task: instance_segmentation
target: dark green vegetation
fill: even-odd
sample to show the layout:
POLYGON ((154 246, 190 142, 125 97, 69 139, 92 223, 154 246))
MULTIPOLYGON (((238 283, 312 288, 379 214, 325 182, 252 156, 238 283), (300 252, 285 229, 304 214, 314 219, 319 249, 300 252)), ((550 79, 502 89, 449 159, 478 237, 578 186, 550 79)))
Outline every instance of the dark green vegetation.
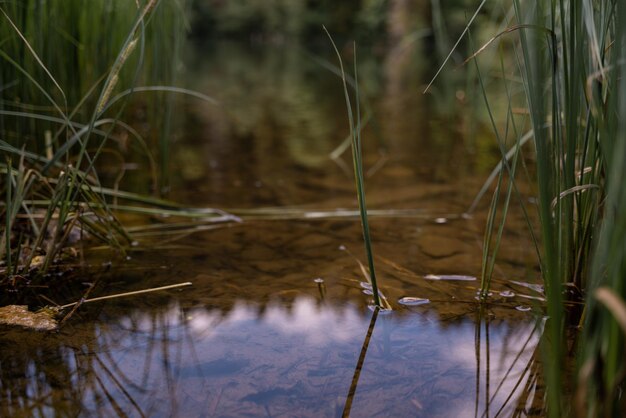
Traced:
MULTIPOLYGON (((454 36, 442 25, 449 12, 434 1, 424 8, 434 24, 432 31, 421 32, 417 23, 410 39, 394 39, 394 33, 383 34, 384 18, 392 20, 394 1, 346 2, 335 8, 331 2, 239 2, 198 2, 195 7, 209 16, 209 31, 212 36, 256 37, 277 41, 289 35, 304 39, 319 31, 320 23, 332 20, 329 31, 346 36, 387 36, 395 42, 424 39, 442 62, 450 52, 472 58, 466 63, 468 92, 474 91, 475 99, 484 98, 503 161, 496 173, 490 212, 485 233, 481 296, 487 304, 508 211, 521 206, 528 217, 528 232, 533 237, 546 291, 547 322, 543 340, 544 366, 548 388, 547 406, 552 416, 573 415, 569 380, 575 377, 566 359, 572 333, 577 335, 576 349, 578 353, 576 410, 583 416, 621 416, 624 410, 624 357, 626 248, 626 193, 621 183, 626 161, 626 87, 625 83, 626 7, 616 1, 524 2, 514 0, 504 12, 483 11, 471 16, 460 47, 453 47, 454 36), (536 202, 529 203, 516 180, 529 180, 536 202), (492 39, 486 43, 484 33, 490 18, 492 39), (490 56, 496 64, 482 65, 490 56)), ((63 3, 18 1, 2 3, 0 34, 1 73, 0 134, 3 231, 0 244, 4 272, 0 284, 13 288, 31 274, 33 278, 67 256, 89 236, 123 253, 134 240, 118 219, 122 209, 148 212, 152 209, 119 205, 121 199, 160 205, 154 212, 178 211, 154 199, 119 192, 122 185, 157 192, 167 189, 170 98, 175 82, 175 56, 180 47, 186 1, 146 1, 142 3, 94 1, 87 11, 80 1, 63 3), (125 172, 137 165, 150 176, 134 175, 132 185, 125 172)), ((355 81, 356 99, 351 103, 344 75, 344 90, 348 106, 355 172, 366 245, 370 244, 364 203, 359 86, 355 81)), ((452 77, 445 68, 431 87, 440 100, 453 96, 457 85, 441 78, 452 77)), ((368 248, 373 294, 377 297, 372 251, 368 248)), ((453 19, 462 28, 466 18, 458 10, 453 19)))
POLYGON ((383 34, 386 15, 386 2, 382 0, 351 0, 338 3, 326 0, 312 2, 304 0, 282 1, 255 1, 237 0, 225 2, 210 0, 193 2, 192 22, 195 34, 204 37, 224 37, 239 38, 252 36, 267 39, 284 37, 297 38, 319 38, 321 25, 327 25, 332 34, 375 36, 383 34))
POLYGON ((535 185, 539 223, 537 232, 529 220, 529 230, 536 245, 546 292, 546 310, 549 318, 543 341, 548 389, 548 409, 552 417, 574 414, 573 405, 564 403, 561 395, 567 386, 568 375, 565 361, 570 327, 584 324, 583 339, 579 337, 579 383, 576 407, 581 416, 622 416, 626 405, 622 392, 624 383, 624 331, 626 259, 626 228, 625 195, 622 180, 626 166, 626 107, 624 59, 626 8, 622 3, 613 1, 591 1, 523 2, 516 0, 512 2, 511 19, 505 22, 506 27, 471 57, 479 61, 484 48, 492 48, 503 39, 513 41, 502 48, 507 51, 500 59, 501 76, 508 103, 504 123, 496 118, 483 75, 478 71, 478 78, 501 148, 504 163, 497 182, 484 243, 483 300, 487 294, 504 222, 511 204, 523 205, 525 213, 535 210, 522 199, 514 180, 521 166, 521 150, 528 128, 532 129, 535 172, 531 180, 535 185), (514 109, 520 106, 528 110, 520 117, 514 109), (512 153, 505 150, 513 138, 512 153))
MULTIPOLYGON (((152 0, 139 5, 130 1, 92 1, 87 9, 82 1, 64 2, 11 1, 2 3, 0 13, 0 87, 2 94, 0 105, 0 136, 2 188, 2 233, 0 239, 0 255, 4 261, 2 286, 17 287, 39 276, 65 257, 73 257, 86 237, 122 252, 133 242, 112 208, 134 211, 150 210, 121 204, 120 200, 151 205, 163 203, 157 200, 122 192, 119 187, 133 185, 137 189, 159 192, 166 189, 172 100, 172 94, 189 92, 171 87, 183 38, 186 1, 163 2, 152 0)), ((200 99, 212 100, 197 94, 200 99)))

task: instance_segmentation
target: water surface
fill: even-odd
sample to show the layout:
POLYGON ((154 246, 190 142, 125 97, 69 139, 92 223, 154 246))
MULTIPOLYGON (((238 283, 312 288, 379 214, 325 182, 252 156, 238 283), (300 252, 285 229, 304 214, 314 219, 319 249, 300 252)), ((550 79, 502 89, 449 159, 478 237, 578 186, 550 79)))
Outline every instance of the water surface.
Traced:
POLYGON ((371 292, 362 268, 364 257, 349 151, 336 158, 328 157, 349 133, 339 78, 324 68, 325 59, 301 47, 224 44, 203 45, 186 62, 188 86, 216 98, 219 107, 191 100, 180 103, 183 113, 171 145, 171 198, 191 206, 236 209, 242 220, 215 227, 200 223, 183 227, 181 218, 155 217, 151 224, 171 228, 137 232, 138 244, 125 260, 114 259, 111 271, 85 270, 87 283, 101 277, 95 293, 108 294, 191 281, 192 287, 83 306, 55 335, 0 328, 0 416, 339 416, 348 412, 353 416, 479 417, 540 416, 543 393, 537 354, 541 320, 541 289, 526 285, 537 281, 535 258, 521 215, 513 213, 503 236, 503 245, 487 305, 477 303, 486 199, 470 217, 464 214, 497 159, 479 118, 460 99, 444 109, 439 96, 419 93, 431 66, 415 52, 395 51, 383 55, 364 49, 359 73, 372 115, 363 134, 367 195, 380 289, 392 311, 373 312, 371 292))

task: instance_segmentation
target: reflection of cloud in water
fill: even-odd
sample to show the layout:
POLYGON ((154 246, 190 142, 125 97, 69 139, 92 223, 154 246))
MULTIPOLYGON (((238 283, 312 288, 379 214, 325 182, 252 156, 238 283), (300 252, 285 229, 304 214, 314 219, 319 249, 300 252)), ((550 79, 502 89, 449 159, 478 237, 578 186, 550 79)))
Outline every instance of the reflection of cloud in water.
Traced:
POLYGON ((186 315, 186 319, 192 332, 197 335, 209 335, 215 327, 217 327, 222 320, 222 316, 220 310, 214 310, 210 311, 198 308, 193 310, 186 315))
POLYGON ((248 326, 268 328, 287 337, 297 337, 307 344, 322 345, 334 342, 345 342, 361 336, 363 332, 363 322, 367 320, 353 306, 333 307, 318 304, 313 298, 297 298, 291 307, 287 307, 278 303, 268 305, 262 314, 259 314, 258 307, 243 302, 237 303, 225 316, 220 309, 209 310, 198 308, 191 311, 186 315, 187 322, 196 336, 215 337, 219 335, 218 329, 237 329, 248 326))
POLYGON ((330 342, 349 341, 363 333, 362 326, 363 319, 354 308, 347 306, 340 310, 336 310, 322 305, 318 307, 312 299, 300 298, 294 302, 294 306, 291 312, 279 305, 275 305, 268 308, 261 321, 287 335, 301 337, 308 344, 320 345, 330 342))

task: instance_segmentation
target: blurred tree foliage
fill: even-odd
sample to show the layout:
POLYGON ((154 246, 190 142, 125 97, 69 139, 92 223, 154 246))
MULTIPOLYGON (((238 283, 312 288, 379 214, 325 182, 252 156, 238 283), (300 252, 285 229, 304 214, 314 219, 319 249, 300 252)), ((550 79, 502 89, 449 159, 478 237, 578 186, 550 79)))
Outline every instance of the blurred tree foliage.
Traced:
MULTIPOLYGON (((276 40, 284 39, 307 40, 326 37, 320 27, 324 24, 336 38, 354 39, 360 42, 385 40, 389 37, 396 41, 424 30, 431 30, 430 40, 436 40, 440 49, 448 52, 477 6, 476 2, 471 0, 299 0, 192 0, 191 22, 193 35, 199 38, 214 38, 276 40)), ((479 18, 477 22, 489 21, 494 11, 502 7, 499 0, 485 7, 482 13, 486 19, 479 18)))
POLYGON ((386 10, 389 0, 347 0, 339 2, 331 0, 196 0, 193 5, 192 24, 194 34, 200 37, 208 37, 215 36, 236 38, 257 37, 274 37, 305 38, 322 35, 321 26, 325 24, 334 35, 369 36, 383 33, 385 29, 386 10))

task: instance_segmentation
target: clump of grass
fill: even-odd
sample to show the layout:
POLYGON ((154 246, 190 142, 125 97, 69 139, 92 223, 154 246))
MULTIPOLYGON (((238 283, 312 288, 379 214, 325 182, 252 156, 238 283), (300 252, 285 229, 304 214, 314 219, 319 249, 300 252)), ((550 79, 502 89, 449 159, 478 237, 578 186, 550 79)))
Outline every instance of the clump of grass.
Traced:
MULTIPOLYGON (((504 138, 512 131, 519 149, 524 136, 510 110, 519 98, 509 94, 507 74, 519 74, 528 118, 524 123, 530 123, 534 148, 536 192, 540 234, 536 242, 547 301, 545 308, 549 317, 543 341, 545 370, 548 394, 547 403, 550 416, 558 417, 574 413, 562 396, 568 378, 565 363, 567 326, 579 324, 579 313, 565 308, 569 301, 585 297, 584 338, 580 338, 581 371, 585 378, 581 416, 622 416, 625 406, 621 394, 625 381, 624 337, 614 319, 617 303, 612 303, 613 309, 595 298, 596 289, 606 286, 618 301, 626 299, 626 287, 622 284, 626 271, 624 237, 626 233, 626 194, 621 182, 626 164, 626 146, 621 139, 626 133, 626 90, 624 62, 624 49, 626 45, 626 5, 612 1, 584 1, 524 2, 513 0, 512 7, 513 20, 506 22, 507 28, 486 44, 494 43, 502 38, 516 37, 508 56, 513 58, 511 68, 502 71, 509 102, 504 138)), ((506 174, 512 183, 516 175, 514 156, 512 163, 500 141, 503 156, 486 234, 482 293, 486 294, 501 232, 497 222, 504 223, 512 192, 516 195, 514 183, 506 190, 502 188, 502 179, 506 174), (504 212, 496 223, 498 209, 504 212)), ((531 210, 522 199, 518 199, 524 210, 531 210)), ((488 94, 483 85, 482 90, 489 108, 488 94)), ((477 59, 484 46, 472 57, 477 59)))
MULTIPOLYGON (((626 93, 622 88, 623 62, 623 6, 609 1, 558 2, 550 7, 540 4, 533 8, 524 8, 518 0, 514 4, 518 22, 530 28, 520 32, 524 83, 535 139, 542 246, 542 270, 546 291, 549 320, 547 330, 547 375, 550 415, 559 416, 570 411, 560 397, 564 368, 566 312, 563 306, 568 297, 566 291, 572 289, 589 294, 587 309, 596 322, 598 305, 592 296, 599 285, 604 284, 623 296, 623 246, 612 232, 622 233, 618 227, 626 221, 621 190, 615 184, 621 182, 626 157, 625 148, 614 140, 624 134, 625 101, 626 93), (617 249, 610 250, 605 241, 608 235, 617 249), (550 122, 550 129, 543 128, 550 122)), ((623 337, 615 338, 615 323, 606 312, 601 314, 603 325, 593 324, 594 329, 586 331, 596 338, 581 338, 582 352, 592 351, 607 360, 604 377, 594 382, 599 394, 609 389, 609 383, 623 366, 623 359, 611 354, 618 352, 622 355, 624 344, 623 337)), ((589 413, 596 416, 599 405, 606 405, 609 417, 624 412, 616 404, 617 398, 599 399, 590 393, 589 413)))
MULTIPOLYGON (((121 120, 129 97, 138 82, 148 81, 151 68, 172 67, 176 57, 163 55, 157 63, 150 59, 157 50, 147 23, 156 18, 180 25, 169 36, 182 32, 180 13, 171 13, 186 0, 179 0, 160 6, 159 0, 148 0, 143 2, 93 1, 86 8, 83 0, 71 0, 72 4, 51 2, 11 1, 0 5, 0 39, 0 87, 3 91, 0 107, 0 148, 6 157, 0 163, 3 202, 0 206, 4 227, 0 242, 0 260, 4 260, 0 284, 12 283, 15 276, 42 273, 52 266, 67 248, 87 238, 96 239, 121 252, 133 241, 111 208, 111 197, 125 197, 117 191, 119 177, 109 189, 102 184, 97 167, 99 157, 105 153, 122 155, 108 144, 118 140, 117 131, 133 139, 147 159, 156 183, 156 166, 149 146, 140 133, 121 120), (159 15, 158 8, 166 8, 166 15, 159 15), (123 88, 131 89, 117 94, 123 88), (98 32, 108 27, 106 33, 98 32)), ((184 89, 157 85, 136 88, 142 91, 187 93, 184 89)), ((172 81, 157 77, 159 83, 172 81)))
MULTIPOLYGON (((598 39, 594 50, 602 60, 598 64, 598 68, 587 77, 587 92, 593 94, 590 98, 590 113, 597 126, 597 146, 600 157, 598 164, 601 171, 600 183, 603 193, 602 218, 593 231, 593 236, 596 242, 588 284, 586 318, 581 347, 580 366, 580 393, 582 401, 580 407, 589 412, 587 416, 615 417, 622 416, 626 410, 626 398, 623 394, 626 384, 626 329, 625 325, 626 299, 626 246, 623 241, 626 236, 626 190, 623 184, 623 178, 626 168, 626 70, 624 66, 626 42, 626 5, 618 1, 617 4, 607 4, 597 10, 594 21, 597 21, 598 39)), ((592 5, 585 2, 586 10, 592 5)))

